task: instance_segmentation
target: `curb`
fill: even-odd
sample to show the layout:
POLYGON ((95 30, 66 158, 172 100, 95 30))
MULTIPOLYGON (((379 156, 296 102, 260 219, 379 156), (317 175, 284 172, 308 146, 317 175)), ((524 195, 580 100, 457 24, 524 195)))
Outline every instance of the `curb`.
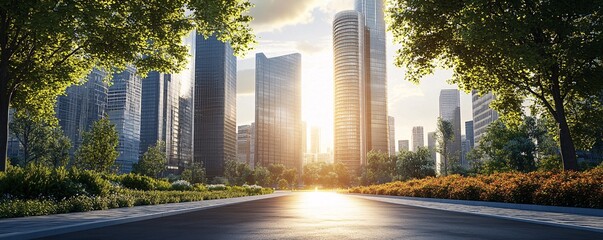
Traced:
POLYGON ((433 202, 443 204, 462 205, 472 207, 483 207, 507 209, 527 211, 553 213, 561 213, 592 217, 603 217, 603 210, 599 209, 590 209, 566 207, 548 206, 523 204, 519 204, 492 202, 488 202, 461 200, 419 198, 392 196, 361 194, 345 194, 352 196, 370 200, 410 206, 428 209, 469 214, 496 218, 524 222, 559 227, 603 233, 603 227, 586 226, 567 223, 564 223, 519 217, 508 216, 486 213, 462 211, 455 209, 451 209, 435 206, 428 206, 417 204, 410 202, 396 202, 390 200, 403 200, 414 201, 433 202), (547 208, 551 208, 550 212, 547 208))
MULTIPOLYGON (((68 233, 104 227, 128 223, 153 219, 181 214, 220 207, 242 203, 252 201, 285 196, 289 194, 284 194, 282 193, 278 194, 272 193, 274 194, 260 195, 255 195, 261 197, 250 199, 246 199, 239 201, 222 203, 218 203, 213 205, 192 207, 162 212, 148 214, 140 216, 128 217, 123 217, 107 220, 100 220, 75 224, 66 225, 58 227, 53 227, 30 231, 24 232, 19 232, 0 234, 0 239, 16 239, 14 240, 39 238, 68 233)), ((212 201, 211 199, 197 202, 203 202, 212 201)), ((225 200, 223 199, 214 199, 217 200, 225 200)), ((226 198, 230 200, 234 198, 226 198)))

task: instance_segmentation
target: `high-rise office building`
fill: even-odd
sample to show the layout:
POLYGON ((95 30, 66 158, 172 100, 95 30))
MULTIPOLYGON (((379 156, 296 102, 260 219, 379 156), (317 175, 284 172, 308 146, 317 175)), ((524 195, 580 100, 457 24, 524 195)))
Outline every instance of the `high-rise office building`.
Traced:
POLYGON ((409 140, 398 140, 398 150, 401 151, 409 151, 409 140))
MULTIPOLYGON (((174 113, 178 115, 178 138, 176 143, 172 143, 175 147, 177 143, 178 168, 182 169, 189 165, 193 160, 193 145, 194 113, 193 114, 194 104, 193 100, 194 96, 195 80, 196 44, 197 33, 193 31, 187 37, 183 39, 184 45, 188 47, 189 55, 186 67, 180 72, 171 74, 172 79, 174 79, 178 81, 180 88, 178 100, 178 113, 174 113)), ((168 168, 174 165, 174 163, 168 164, 168 168)))
POLYGON ((148 73, 147 77, 142 80, 141 128, 140 147, 141 154, 145 152, 149 147, 153 146, 159 141, 165 142, 165 147, 168 169, 178 169, 179 159, 178 149, 179 133, 179 126, 180 84, 178 79, 174 78, 169 74, 164 74, 154 71, 148 73))
POLYGON ((306 154, 308 151, 308 147, 307 140, 308 142, 307 135, 307 123, 304 121, 302 121, 301 135, 302 141, 301 139, 302 149, 302 154, 306 154))
POLYGON ((237 153, 238 161, 242 163, 246 163, 250 166, 253 166, 253 158, 252 160, 253 155, 252 140, 255 136, 254 135, 255 129, 254 131, 255 124, 251 124, 249 125, 244 125, 238 126, 237 145, 237 153))
POLYGON ((230 44, 221 42, 214 37, 206 39, 199 34, 196 38, 194 101, 194 131, 193 154, 195 162, 203 162, 208 177, 224 176, 224 162, 236 159, 237 128, 236 123, 236 75, 237 63, 230 44))
POLYGON ((461 160, 460 162, 462 167, 468 168, 470 163, 469 162, 467 156, 468 153, 471 149, 471 147, 469 139, 466 138, 466 135, 462 135, 461 138, 461 160))
POLYGON ((388 143, 389 149, 389 154, 390 156, 394 156, 396 155, 396 151, 395 130, 395 121, 394 117, 390 116, 388 116, 388 133, 389 139, 388 143))
POLYGON ((430 153, 431 158, 434 162, 435 164, 437 155, 436 152, 436 143, 437 145, 436 136, 436 132, 428 132, 427 136, 428 140, 428 149, 430 153))
POLYGON ((363 15, 366 28, 369 33, 366 40, 368 51, 368 81, 367 102, 369 106, 367 110, 370 116, 367 123, 369 124, 368 133, 368 150, 380 150, 384 152, 389 151, 388 144, 388 123, 387 92, 386 69, 386 39, 383 0, 355 0, 355 10, 359 12, 363 15))
POLYGON ((256 58, 256 86, 255 117, 256 131, 255 154, 256 166, 262 166, 266 167, 272 164, 282 164, 288 168, 295 168, 300 173, 302 169, 301 132, 301 55, 297 53, 276 57, 268 58, 262 53, 257 53, 256 58))
POLYGON ((470 148, 473 148, 474 146, 474 134, 473 121, 466 121, 465 124, 465 135, 468 142, 469 140, 469 144, 470 148))
MULTIPOLYGON (((447 121, 451 123, 454 137, 452 141, 449 142, 448 147, 448 152, 451 157, 460 160, 461 158, 461 130, 460 107, 460 92, 456 89, 444 89, 440 91, 439 102, 439 113, 440 117, 443 121, 447 121)), ((439 161, 436 165, 438 172, 441 165, 439 161)))
POLYGON ((65 95, 58 97, 55 110, 58 121, 65 135, 71 140, 72 144, 71 155, 79 147, 82 141, 81 133, 89 130, 93 123, 103 117, 106 112, 108 93, 108 85, 103 79, 107 77, 107 73, 97 69, 88 74, 85 84, 68 87, 65 95))
POLYGON ((354 174, 359 173, 360 166, 366 163, 366 154, 369 148, 368 131, 371 115, 367 97, 370 93, 369 84, 368 62, 369 48, 365 46, 368 35, 366 28, 363 15, 356 11, 350 10, 337 13, 333 22, 334 75, 334 159, 335 163, 341 162, 346 166, 347 170, 354 174))
POLYGON ((424 134, 423 127, 421 126, 414 126, 412 130, 412 147, 413 151, 417 151, 419 147, 424 147, 424 134))
POLYGON ((141 97, 141 80, 136 74, 136 68, 129 66, 122 72, 113 75, 113 84, 109 87, 108 92, 107 114, 111 123, 115 124, 116 129, 119 134, 119 143, 117 149, 119 153, 116 164, 120 172, 127 173, 132 170, 132 165, 138 162, 140 145, 141 97))
POLYGON ((494 110, 490 107, 490 103, 496 98, 492 93, 488 93, 480 96, 477 91, 472 91, 473 118, 473 127, 474 131, 473 138, 473 142, 474 146, 479 144, 479 141, 483 135, 486 131, 488 125, 499 118, 498 112, 494 110))
POLYGON ((320 128, 318 127, 313 126, 310 130, 311 142, 311 150, 310 148, 311 153, 316 154, 320 153, 320 128))

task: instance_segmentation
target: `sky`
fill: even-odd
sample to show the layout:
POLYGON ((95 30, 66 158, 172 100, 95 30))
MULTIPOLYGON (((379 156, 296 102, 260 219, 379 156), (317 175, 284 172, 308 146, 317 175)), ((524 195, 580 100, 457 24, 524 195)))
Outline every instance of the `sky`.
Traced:
MULTIPOLYGON (((255 96, 255 54, 260 52, 272 57, 299 52, 302 56, 302 120, 307 123, 308 129, 312 126, 321 128, 321 152, 326 152, 328 148, 332 149, 333 141, 333 75, 332 20, 338 11, 353 9, 354 0, 297 0, 293 1, 273 0, 250 0, 255 6, 249 13, 255 19, 250 23, 258 43, 253 50, 238 59, 237 90, 237 125, 244 125, 254 122, 255 96)), ((425 133, 424 139, 427 140, 427 132, 435 131, 438 114, 438 98, 441 89, 458 88, 445 82, 452 77, 452 71, 447 69, 436 70, 433 75, 426 76, 418 85, 404 80, 406 69, 397 67, 393 64, 396 52, 401 46, 393 44, 392 35, 388 31, 386 41, 387 49, 388 115, 395 117, 396 150, 398 140, 411 140, 412 126, 423 126, 425 133)), ((464 132, 464 122, 472 119, 471 95, 461 92, 461 124, 464 132)))

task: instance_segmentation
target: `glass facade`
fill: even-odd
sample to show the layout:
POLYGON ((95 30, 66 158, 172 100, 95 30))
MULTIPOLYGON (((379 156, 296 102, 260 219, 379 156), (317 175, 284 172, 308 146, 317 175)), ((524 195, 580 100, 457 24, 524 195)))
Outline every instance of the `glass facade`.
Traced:
POLYGON ((194 140, 193 145, 195 162, 203 161, 208 177, 223 176, 225 160, 236 160, 236 130, 236 59, 229 44, 221 42, 214 37, 206 39, 199 34, 196 38, 194 101, 194 140))
POLYGON ((255 137, 255 124, 245 125, 238 126, 237 145, 237 157, 239 162, 249 164, 249 166, 254 166, 254 164, 252 142, 255 137))
POLYGON ((368 83, 367 59, 368 55, 365 41, 369 31, 365 31, 364 17, 357 11, 350 10, 340 12, 334 17, 333 28, 334 70, 334 161, 343 163, 352 174, 358 173, 361 165, 365 164, 365 160, 368 147, 368 131, 370 119, 369 105, 367 99, 370 93, 367 87, 368 83))
MULTIPOLYGON (((454 159, 461 160, 461 132, 460 99, 460 95, 459 90, 455 89, 444 89, 440 91, 439 102, 439 116, 443 119, 441 120, 449 121, 452 125, 454 135, 454 139, 449 143, 448 152, 454 159)), ((437 162, 436 169, 439 173, 440 162, 437 162)))
POLYGON ((395 132, 395 121, 394 117, 390 116, 388 116, 388 134, 389 140, 388 144, 389 148, 389 155, 392 156, 396 156, 396 152, 395 147, 396 149, 395 132))
POLYGON ((430 153, 431 158, 434 162, 435 164, 437 156, 436 145, 436 132, 429 132, 427 133, 428 143, 428 149, 430 153))
POLYGON ((282 164, 289 168, 295 168, 300 174, 302 167, 301 131, 302 126, 301 119, 301 55, 296 53, 272 58, 268 58, 259 52, 256 56, 256 93, 255 122, 256 126, 255 159, 256 165, 266 167, 272 164, 282 164))
POLYGON ((414 126, 412 130, 412 150, 416 152, 417 151, 419 147, 424 147, 424 131, 422 126, 414 126))
POLYGON ((107 113, 111 122, 115 125, 119 135, 119 142, 118 149, 119 155, 116 162, 120 173, 129 173, 132 169, 132 165, 138 162, 140 149, 141 105, 141 80, 136 74, 136 69, 132 67, 128 67, 124 72, 113 74, 113 84, 109 87, 108 96, 107 113))
POLYGON ((386 40, 383 1, 384 0, 355 0, 355 10, 361 13, 364 17, 365 25, 369 32, 369 39, 366 41, 369 48, 369 91, 368 98, 370 115, 368 133, 368 150, 380 150, 384 152, 389 151, 388 146, 388 119, 387 96, 386 63, 386 40))
POLYGON ((473 122, 473 127, 474 131, 473 138, 474 145, 479 145, 479 141, 483 135, 486 131, 488 125, 499 118, 498 112, 490 108, 490 103, 496 98, 492 93, 488 93, 481 96, 475 91, 472 91, 473 122))
POLYGON ((87 76, 86 82, 81 85, 72 86, 67 89, 65 95, 58 97, 55 109, 57 119, 65 135, 71 140, 72 144, 71 155, 81 144, 82 140, 81 133, 89 130, 94 122, 102 118, 106 112, 108 97, 108 85, 102 80, 108 75, 103 71, 95 69, 87 76))

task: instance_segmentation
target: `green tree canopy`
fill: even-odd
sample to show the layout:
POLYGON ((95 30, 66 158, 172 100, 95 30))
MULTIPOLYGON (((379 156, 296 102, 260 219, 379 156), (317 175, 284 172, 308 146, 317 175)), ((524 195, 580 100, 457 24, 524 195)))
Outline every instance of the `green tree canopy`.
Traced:
POLYGON ((428 149, 420 146, 416 152, 406 151, 401 151, 398 156, 397 165, 397 170, 398 178, 401 180, 417 179, 424 178, 430 176, 435 176, 435 164, 428 149))
POLYGON ((361 182, 363 185, 374 184, 379 184, 388 182, 392 181, 395 174, 396 162, 395 157, 390 158, 388 154, 384 152, 372 150, 367 153, 367 164, 363 171, 361 175, 361 182))
POLYGON ((449 174, 449 168, 455 159, 451 159, 456 155, 450 152, 449 146, 454 139, 454 131, 451 122, 441 119, 443 118, 438 118, 436 136, 437 142, 438 142, 436 150, 440 155, 442 159, 440 169, 441 169, 439 174, 441 174, 445 176, 449 174))
POLYGON ((69 162, 69 151, 71 148, 71 141, 63 133, 62 129, 53 122, 49 123, 31 119, 26 112, 16 112, 10 126, 11 133, 17 138, 21 146, 23 154, 16 159, 19 165, 24 166, 31 162, 42 164, 49 166, 56 167, 66 166, 69 162))
POLYGON ((267 168, 260 166, 256 166, 254 169, 253 173, 253 177, 255 181, 255 183, 261 186, 269 186, 270 184, 270 173, 267 168))
POLYGON ((82 143, 75 153, 75 162, 76 166, 89 170, 93 170, 99 172, 107 172, 111 170, 119 154, 116 149, 119 141, 119 137, 114 125, 110 122, 106 116, 95 122, 94 122, 90 130, 82 133, 82 143))
MULTIPOLYGON (((108 71, 124 69, 128 64, 133 64, 141 75, 151 70, 169 73, 177 72, 184 67, 188 50, 182 43, 182 38, 194 30, 205 36, 216 35, 218 39, 230 42, 235 52, 240 54, 249 49, 254 40, 249 24, 251 17, 246 14, 251 5, 247 0, 216 1, 212 0, 152 0, 105 1, 101 0, 77 1, 47 0, 29 0, 25 1, 3 1, 0 5, 0 140, 0 153, 4 159, 7 152, 8 122, 7 112, 10 106, 17 109, 28 109, 33 116, 51 118, 56 96, 63 93, 68 86, 80 82, 95 67, 108 71)), ((6 161, 0 161, 0 172, 5 169, 6 161)))
POLYGON ((396 65, 408 67, 407 79, 417 82, 424 76, 432 73, 437 67, 454 68, 453 82, 466 91, 476 90, 480 93, 493 92, 497 98, 493 105, 505 117, 519 122, 522 102, 527 96, 532 99, 555 121, 565 169, 577 169, 576 154, 574 143, 575 135, 570 128, 572 116, 568 112, 568 102, 584 102, 601 93, 603 86, 603 62, 601 58, 603 54, 603 2, 594 0, 564 1, 538 0, 500 1, 480 0, 468 1, 393 0, 388 8, 389 28, 393 33, 396 42, 403 45, 397 54, 396 65))
POLYGON ((202 162, 193 162, 188 165, 184 170, 181 175, 182 179, 187 181, 191 183, 192 184, 201 183, 205 183, 206 181, 206 174, 205 169, 202 162))
POLYGON ((133 171, 137 173, 155 178, 159 178, 162 173, 166 167, 167 159, 165 149, 165 142, 159 140, 154 146, 150 146, 147 150, 141 157, 138 163, 133 166, 133 171))
POLYGON ((239 162, 236 160, 228 160, 225 164, 224 174, 230 185, 238 185, 240 186, 244 184, 252 184, 255 182, 253 178, 254 178, 254 172, 247 163, 239 162))

